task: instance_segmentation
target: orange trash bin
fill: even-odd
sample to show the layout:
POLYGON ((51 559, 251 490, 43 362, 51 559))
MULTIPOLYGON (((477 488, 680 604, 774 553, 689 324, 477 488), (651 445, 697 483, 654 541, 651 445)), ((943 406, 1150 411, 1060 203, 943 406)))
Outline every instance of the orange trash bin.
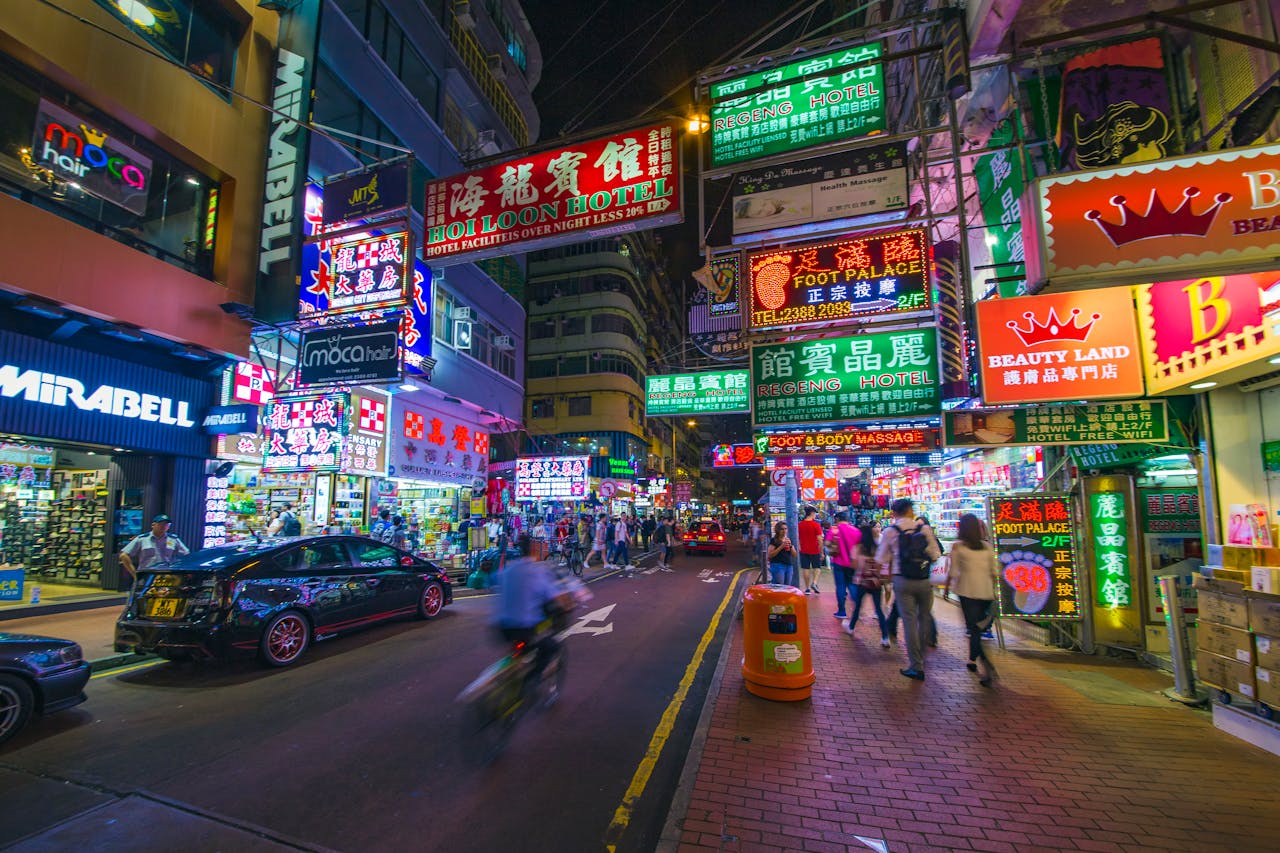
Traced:
POLYGON ((746 689, 755 695, 778 701, 796 701, 810 698, 815 677, 812 662, 807 600, 800 590, 788 585, 759 584, 748 587, 743 598, 744 654, 742 669, 746 689))

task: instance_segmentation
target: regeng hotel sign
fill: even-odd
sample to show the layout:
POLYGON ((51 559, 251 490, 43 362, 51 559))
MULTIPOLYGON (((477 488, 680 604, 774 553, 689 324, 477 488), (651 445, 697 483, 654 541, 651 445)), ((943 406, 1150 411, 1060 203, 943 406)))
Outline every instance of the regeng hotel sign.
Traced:
POLYGON ((516 243, 522 252, 599 236, 667 225, 681 221, 679 126, 666 122, 523 157, 431 182, 427 185, 423 258, 429 262, 448 258, 451 263, 509 253, 516 243))

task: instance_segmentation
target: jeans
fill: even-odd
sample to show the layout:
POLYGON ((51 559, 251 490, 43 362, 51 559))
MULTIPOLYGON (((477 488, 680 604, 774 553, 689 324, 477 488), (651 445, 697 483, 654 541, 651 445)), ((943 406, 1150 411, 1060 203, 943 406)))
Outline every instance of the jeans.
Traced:
POLYGON ((614 563, 624 567, 630 563, 629 556, 629 547, 627 542, 617 542, 614 548, 614 563))
POLYGON ((849 626, 851 632, 854 628, 858 619, 864 597, 870 597, 872 601, 882 637, 887 638, 889 634, 886 617, 883 611, 880 588, 870 589, 858 584, 852 587, 853 608, 849 626))
POLYGON ((771 562, 769 566, 770 582, 774 584, 785 585, 791 585, 791 576, 793 572, 793 566, 789 563, 781 563, 771 562))
POLYGON ((986 655, 982 643, 982 637, 984 630, 980 625, 986 618, 994 602, 989 600, 968 598, 961 596, 960 602, 969 637, 969 662, 976 662, 979 658, 989 663, 989 659, 986 655))
POLYGON ((927 579, 908 579, 896 574, 892 579, 896 602, 902 617, 908 654, 909 669, 924 672, 924 650, 932 620, 931 612, 933 600, 931 580, 927 579))
POLYGON ((837 601, 836 615, 843 618, 846 613, 845 604, 846 596, 853 597, 854 591, 850 588, 852 584, 852 570, 848 567, 832 562, 832 571, 837 601))

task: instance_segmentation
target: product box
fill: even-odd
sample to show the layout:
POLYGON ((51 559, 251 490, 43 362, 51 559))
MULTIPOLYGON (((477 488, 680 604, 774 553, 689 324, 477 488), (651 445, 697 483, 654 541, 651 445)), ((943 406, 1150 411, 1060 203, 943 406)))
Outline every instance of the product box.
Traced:
POLYGON ((1196 575, 1193 579, 1193 587, 1199 590, 1205 590, 1230 595, 1238 596, 1242 595, 1247 585, 1237 582, 1208 577, 1204 575, 1196 575))
POLYGON ((1250 570, 1246 570, 1231 568, 1224 568, 1220 567, 1214 569, 1212 576, 1214 580, 1235 583, 1248 588, 1252 587, 1251 581, 1252 579, 1250 570))
POLYGON ((1280 671, 1271 670, 1259 667, 1256 671, 1256 701, 1274 708, 1280 708, 1280 671))
MULTIPOLYGON (((1280 637, 1280 596, 1269 596, 1258 593, 1248 598, 1249 626, 1256 634, 1260 634, 1270 637, 1280 637)), ((1203 604, 1201 604, 1201 613, 1204 614, 1203 604)))
POLYGON ((1216 655, 1248 664, 1255 664, 1253 635, 1247 630, 1201 620, 1198 626, 1197 639, 1198 648, 1216 655))
POLYGON ((1229 658, 1219 656, 1201 649, 1196 654, 1197 677, 1201 682, 1228 692, 1251 699, 1255 697, 1255 670, 1251 665, 1229 658))
MULTIPOLYGON (((1199 588, 1198 593, 1198 623, 1208 622, 1243 629, 1249 628, 1249 611, 1247 601, 1241 594, 1227 594, 1207 589, 1199 588)), ((1280 630, 1268 633, 1280 635, 1280 630)), ((1280 612, 1275 618, 1280 619, 1280 612)))
POLYGON ((1247 570, 1255 562, 1254 555, 1254 549, 1250 547, 1233 545, 1223 545, 1222 550, 1222 567, 1228 569, 1242 569, 1247 570))
POLYGON ((1271 594, 1280 594, 1280 568, 1265 566, 1252 566, 1250 572, 1250 589, 1271 594))
POLYGON ((1275 638, 1255 633, 1254 637, 1255 647, 1255 665, 1273 671, 1280 672, 1280 637, 1275 638))

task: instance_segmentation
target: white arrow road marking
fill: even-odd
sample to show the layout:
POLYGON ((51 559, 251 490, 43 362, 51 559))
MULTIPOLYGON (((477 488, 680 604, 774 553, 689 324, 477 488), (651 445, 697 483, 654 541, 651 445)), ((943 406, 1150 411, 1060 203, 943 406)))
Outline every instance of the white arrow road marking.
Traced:
POLYGON ((700 582, 706 583, 710 583, 712 584, 720 582, 719 578, 703 578, 700 582))
POLYGON ((878 853, 889 853, 889 849, 887 843, 882 839, 854 835, 857 840, 878 853))
POLYGON ((566 638, 574 634, 588 634, 596 636, 613 632, 613 624, 595 625, 590 623, 602 623, 608 620, 616 604, 608 604, 581 617, 576 623, 561 633, 561 638, 566 638))

